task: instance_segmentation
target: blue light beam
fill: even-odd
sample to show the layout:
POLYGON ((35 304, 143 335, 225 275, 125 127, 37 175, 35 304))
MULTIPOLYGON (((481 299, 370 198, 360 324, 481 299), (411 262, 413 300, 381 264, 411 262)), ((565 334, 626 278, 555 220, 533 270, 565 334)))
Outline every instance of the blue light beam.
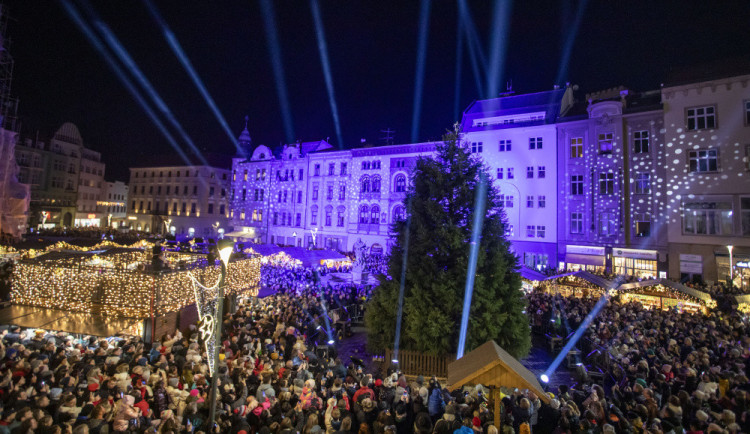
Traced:
POLYGON ((559 67, 557 76, 555 82, 557 84, 563 84, 563 80, 565 80, 567 75, 570 58, 571 57, 574 44, 588 1, 589 0, 580 0, 577 9, 573 25, 569 27, 559 67))
POLYGON ((495 0, 492 26, 491 47, 487 80, 487 98, 493 98, 498 97, 499 87, 504 71, 504 65, 506 54, 506 50, 510 25, 509 20, 512 9, 512 0, 495 0))
POLYGON ((476 28, 465 0, 458 0, 458 14, 462 23, 462 26, 465 33, 467 46, 469 50, 469 57, 475 82, 477 94, 482 94, 482 79, 481 75, 485 72, 487 68, 480 42, 476 32, 476 28))
POLYGON ((481 240, 482 227, 484 222, 487 192, 487 176, 482 172, 476 190, 475 205, 470 246, 470 250, 462 316, 461 320, 457 356, 457 360, 464 356, 473 290, 475 280, 477 259, 481 240))
POLYGON ((224 117, 221 113, 214 100, 209 93, 195 70, 176 37, 161 16, 151 0, 143 0, 147 8, 156 22, 161 28, 165 39, 175 55, 178 59, 209 107, 230 141, 235 147, 240 156, 245 157, 246 152, 239 144, 237 139, 228 125, 224 117))
POLYGON ((130 80, 122 69, 107 51, 103 44, 71 3, 67 0, 60 0, 64 9, 68 15, 115 74, 117 77, 148 116, 153 123, 162 134, 178 155, 187 165, 194 165, 178 144, 175 139, 160 120, 157 115, 136 87, 130 80))
POLYGON ((407 207, 406 233, 404 243, 404 248, 402 264, 401 277, 399 289, 399 294, 397 311, 396 326, 394 342, 394 358, 391 362, 398 363, 398 355, 400 343, 400 337, 402 324, 403 306, 404 294, 409 245, 411 217, 410 206, 410 201, 407 207))
POLYGON ((616 288, 625 280, 621 277, 618 277, 612 284, 611 288, 605 288, 602 296, 585 318, 579 327, 547 369, 542 375, 546 375, 547 378, 551 377, 570 351, 577 343, 601 310, 605 307, 609 299, 609 289, 616 288))
POLYGON ((420 7, 420 25, 418 41, 417 59, 415 75, 415 81, 411 137, 412 143, 417 143, 420 124, 420 120, 424 79, 424 74, 426 59, 427 44, 429 32, 429 19, 431 4, 431 0, 421 0, 420 7))
POLYGON ((458 20, 457 19, 456 48, 455 79, 454 90, 455 97, 454 104, 454 119, 456 122, 459 118, 460 110, 460 101, 461 83, 463 56, 463 21, 461 18, 460 14, 457 14, 458 20))
POLYGON ((281 51, 275 20, 275 15, 272 2, 269 0, 261 0, 260 4, 263 17, 264 28, 268 49, 271 56, 271 62, 275 79, 275 83, 281 111, 285 135, 287 143, 294 143, 295 137, 292 115, 290 107, 285 76, 285 72, 283 67, 281 51))
POLYGON ((316 36, 320 59, 324 74, 325 81, 329 99, 329 104, 331 108, 339 149, 343 149, 343 142, 340 123, 338 110, 335 95, 332 76, 328 54, 324 28, 319 7, 317 0, 311 0, 310 3, 315 26, 316 36))

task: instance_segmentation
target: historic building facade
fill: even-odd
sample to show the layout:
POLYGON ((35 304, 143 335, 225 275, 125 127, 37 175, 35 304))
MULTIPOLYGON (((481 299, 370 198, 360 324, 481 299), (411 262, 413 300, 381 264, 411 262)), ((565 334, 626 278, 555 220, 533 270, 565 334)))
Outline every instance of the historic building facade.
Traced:
POLYGON ((228 230, 229 216, 229 193, 231 171, 220 164, 210 166, 203 165, 189 166, 167 165, 155 167, 130 168, 130 181, 128 187, 128 196, 127 225, 131 230, 168 234, 180 237, 217 237, 228 230))
POLYGON ((667 173, 665 189, 666 199, 663 212, 668 220, 668 236, 670 260, 669 275, 674 278, 700 277, 709 281, 726 280, 730 274, 730 255, 733 267, 731 274, 736 278, 735 284, 750 285, 750 186, 750 75, 737 76, 663 87, 665 138, 664 159, 667 173))
POLYGON ((557 160, 559 168, 558 212, 557 216, 559 260, 558 268, 573 270, 605 271, 642 277, 658 277, 659 271, 667 272, 666 222, 661 211, 664 197, 662 191, 665 172, 663 161, 664 146, 663 121, 659 91, 635 93, 623 88, 615 88, 591 94, 565 117, 560 118, 557 125, 558 134, 557 160))

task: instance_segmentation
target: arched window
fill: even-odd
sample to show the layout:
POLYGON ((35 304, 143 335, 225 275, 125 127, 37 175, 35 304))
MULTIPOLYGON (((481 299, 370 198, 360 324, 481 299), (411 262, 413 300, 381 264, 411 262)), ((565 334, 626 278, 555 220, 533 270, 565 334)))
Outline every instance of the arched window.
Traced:
POLYGON ((311 208, 311 219, 310 223, 314 226, 317 225, 318 207, 317 205, 313 205, 311 208))
POLYGON ((367 223, 369 219, 369 209, 367 205, 363 205, 360 207, 359 218, 359 222, 362 223, 367 223))
POLYGON ((401 220, 404 220, 405 216, 404 207, 399 205, 395 207, 394 206, 393 215, 393 221, 394 223, 401 220))
POLYGON ((381 178, 378 176, 374 176, 372 179, 371 184, 371 188, 372 192, 380 192, 381 188, 381 178))
POLYGON ((343 206, 339 206, 337 209, 337 227, 343 227, 344 225, 345 216, 346 208, 343 206))
POLYGON ((398 192, 405 192, 406 190, 406 179, 405 175, 401 174, 400 174, 395 177, 395 191, 398 192))
POLYGON ((364 176, 361 180, 361 193, 368 193, 370 190, 370 180, 368 176, 364 176))
POLYGON ((371 209, 370 223, 373 224, 377 224, 379 223, 380 213, 380 209, 378 205, 373 205, 371 209))

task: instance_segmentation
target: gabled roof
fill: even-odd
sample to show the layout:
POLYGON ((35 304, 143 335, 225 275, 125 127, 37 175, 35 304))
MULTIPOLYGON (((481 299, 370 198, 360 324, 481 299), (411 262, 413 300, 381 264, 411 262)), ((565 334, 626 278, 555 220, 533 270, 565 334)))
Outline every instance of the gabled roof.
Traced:
POLYGON ((464 386, 480 384, 484 386, 503 387, 525 389, 532 391, 544 402, 549 403, 550 397, 544 391, 534 374, 526 368, 518 361, 493 341, 489 341, 448 365, 448 383, 452 391, 464 386))

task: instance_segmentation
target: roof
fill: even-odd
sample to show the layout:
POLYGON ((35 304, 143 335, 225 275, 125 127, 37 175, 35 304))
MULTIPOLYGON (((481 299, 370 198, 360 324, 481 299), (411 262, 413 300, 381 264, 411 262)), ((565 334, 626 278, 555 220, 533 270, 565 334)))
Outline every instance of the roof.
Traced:
POLYGON ((484 386, 503 387, 533 390, 543 401, 549 403, 550 399, 533 373, 523 366, 520 362, 491 340, 465 355, 460 359, 448 364, 448 382, 452 391, 466 385, 480 384, 484 386))
POLYGON ((143 319, 123 318, 76 312, 57 309, 32 306, 12 305, 10 307, 0 310, 0 322, 24 327, 39 328, 55 331, 64 331, 70 333, 107 337, 119 334, 130 334, 134 325, 143 319))
POLYGON ((478 100, 471 104, 464 112, 465 115, 474 114, 479 114, 486 115, 489 113, 495 113, 505 111, 516 111, 523 108, 522 112, 534 107, 539 107, 559 104, 565 92, 566 88, 561 88, 553 90, 527 94, 507 96, 503 97, 484 100, 478 100))
POLYGON ((529 268, 525 266, 521 266, 519 271, 523 279, 539 281, 547 279, 547 276, 535 270, 529 268))
MULTIPOLYGON (((195 154, 188 154, 187 156, 191 163, 190 166, 178 156, 173 154, 166 155, 158 155, 144 160, 140 163, 135 164, 132 168, 186 167, 201 166, 207 166, 203 162, 199 160, 195 154)), ((228 170, 232 167, 232 156, 221 154, 206 152, 200 153, 209 167, 228 170)))

